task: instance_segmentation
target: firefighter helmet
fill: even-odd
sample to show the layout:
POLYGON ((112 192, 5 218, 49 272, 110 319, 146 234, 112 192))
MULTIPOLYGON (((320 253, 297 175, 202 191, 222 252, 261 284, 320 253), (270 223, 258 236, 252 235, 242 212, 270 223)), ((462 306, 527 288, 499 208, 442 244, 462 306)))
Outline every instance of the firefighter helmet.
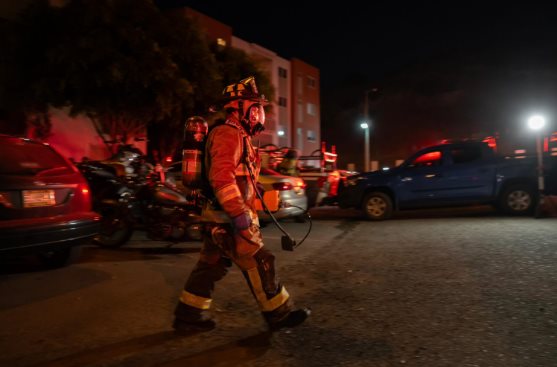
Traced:
POLYGON ((231 109, 239 111, 240 116, 240 120, 246 131, 252 136, 256 135, 264 130, 265 116, 264 106, 268 104, 268 102, 263 95, 260 94, 256 85, 254 76, 251 76, 238 82, 227 86, 223 92, 223 97, 224 107, 226 110, 231 109))
POLYGON ((231 84, 225 87, 222 94, 223 100, 226 108, 232 101, 241 100, 247 100, 260 103, 260 104, 265 105, 269 103, 265 98, 265 96, 259 93, 255 80, 255 76, 250 76, 250 77, 243 79, 237 83, 231 84))

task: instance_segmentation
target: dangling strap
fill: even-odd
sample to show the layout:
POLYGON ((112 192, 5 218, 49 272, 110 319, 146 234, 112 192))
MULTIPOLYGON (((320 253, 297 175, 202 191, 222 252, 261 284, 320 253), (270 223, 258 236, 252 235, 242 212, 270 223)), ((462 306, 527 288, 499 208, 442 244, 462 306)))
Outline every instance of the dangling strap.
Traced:
MULTIPOLYGON (((254 171, 255 172, 254 162, 252 162, 249 158, 250 149, 249 148, 248 141, 249 137, 248 136, 244 136, 243 141, 243 151, 244 149, 243 156, 244 162, 246 166, 248 169, 249 174, 252 179, 252 182, 255 182, 256 179, 254 171)), ((254 188, 257 193, 257 189, 255 186, 254 188)))

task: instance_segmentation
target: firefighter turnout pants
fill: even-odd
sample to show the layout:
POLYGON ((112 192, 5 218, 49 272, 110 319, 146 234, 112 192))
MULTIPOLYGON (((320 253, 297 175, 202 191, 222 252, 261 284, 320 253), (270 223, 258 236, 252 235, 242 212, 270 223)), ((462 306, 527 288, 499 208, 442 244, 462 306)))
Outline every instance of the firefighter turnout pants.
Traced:
POLYGON ((243 231, 235 232, 230 224, 208 224, 204 231, 204 237, 199 259, 186 282, 175 311, 176 318, 187 322, 194 322, 203 317, 207 317, 205 313, 210 309, 212 301, 212 294, 216 283, 226 275, 229 267, 234 263, 241 269, 250 289, 266 319, 279 319, 290 312, 292 308, 287 291, 277 280, 275 272, 274 255, 264 247, 259 226, 255 224, 243 231))

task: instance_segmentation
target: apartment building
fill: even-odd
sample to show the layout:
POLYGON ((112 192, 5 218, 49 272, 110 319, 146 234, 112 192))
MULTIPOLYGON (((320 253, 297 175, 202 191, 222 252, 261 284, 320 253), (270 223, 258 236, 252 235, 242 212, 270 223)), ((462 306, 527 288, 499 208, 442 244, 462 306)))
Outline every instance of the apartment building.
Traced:
POLYGON ((209 42, 215 42, 224 47, 228 46, 243 50, 255 60, 261 68, 266 71, 275 91, 275 95, 267 112, 266 130, 257 138, 255 143, 261 146, 268 144, 273 144, 279 147, 287 146, 296 148, 305 156, 320 148, 320 90, 319 69, 296 58, 289 60, 262 46, 234 36, 231 27, 188 7, 177 10, 185 16, 195 19, 207 35, 209 42))
POLYGON ((314 151, 320 149, 320 86, 319 69, 316 68, 298 59, 294 58, 291 62, 292 81, 291 86, 292 105, 294 111, 292 125, 295 129, 293 136, 293 146, 304 154, 310 154, 314 151))

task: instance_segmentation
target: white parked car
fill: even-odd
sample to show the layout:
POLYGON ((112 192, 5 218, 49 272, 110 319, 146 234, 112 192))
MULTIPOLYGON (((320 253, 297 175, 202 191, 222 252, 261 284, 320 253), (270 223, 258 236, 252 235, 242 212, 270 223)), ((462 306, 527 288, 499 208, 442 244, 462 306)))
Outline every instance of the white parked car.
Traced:
MULTIPOLYGON (((303 179, 299 177, 286 176, 270 169, 262 168, 258 181, 266 192, 264 198, 275 219, 283 219, 292 218, 298 221, 303 221, 307 218, 305 213, 308 207, 308 202, 305 189, 306 185, 303 179)), ((258 213, 261 222, 267 222, 271 221, 270 217, 261 207, 258 213)))

